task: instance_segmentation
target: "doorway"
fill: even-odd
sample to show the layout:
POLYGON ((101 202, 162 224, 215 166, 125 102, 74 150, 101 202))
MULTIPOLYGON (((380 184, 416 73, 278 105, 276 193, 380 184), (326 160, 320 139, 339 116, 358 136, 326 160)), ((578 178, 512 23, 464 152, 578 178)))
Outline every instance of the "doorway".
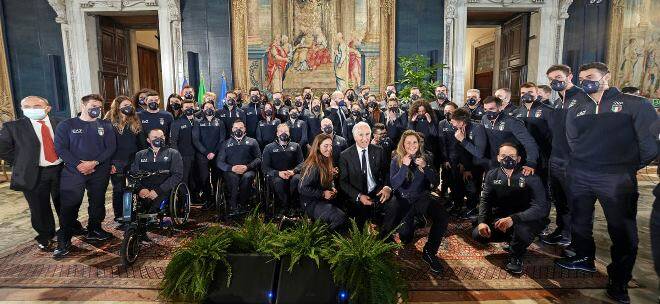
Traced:
MULTIPOLYGON (((513 92, 517 92, 521 84, 527 81, 529 24, 530 12, 502 11, 467 11, 468 20, 467 37, 465 53, 466 62, 465 89, 475 88, 480 90, 482 99, 493 94, 496 89, 503 87, 510 88, 513 92)), ((512 93, 511 101, 518 105, 519 96, 512 93)))
POLYGON ((162 92, 161 66, 159 46, 158 27, 158 20, 157 15, 129 15, 124 14, 108 16, 98 16, 98 32, 99 71, 100 91, 105 100, 104 108, 108 110, 113 99, 120 95, 130 96, 142 88, 150 88, 162 92))

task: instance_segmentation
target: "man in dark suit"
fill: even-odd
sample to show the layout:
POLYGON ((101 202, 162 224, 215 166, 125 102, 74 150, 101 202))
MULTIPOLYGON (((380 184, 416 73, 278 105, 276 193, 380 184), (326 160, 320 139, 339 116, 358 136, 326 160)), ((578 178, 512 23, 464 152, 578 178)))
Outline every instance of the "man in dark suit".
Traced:
POLYGON ((60 180, 61 160, 56 153, 53 140, 54 136, 54 129, 60 121, 47 115, 51 108, 46 99, 36 96, 27 96, 21 102, 21 107, 24 117, 17 120, 4 123, 0 131, 0 158, 6 160, 12 167, 12 177, 9 188, 16 191, 22 191, 28 203, 31 214, 31 223, 33 228, 37 233, 35 239, 39 248, 44 251, 49 251, 55 234, 55 222, 50 203, 51 197, 56 212, 59 218, 60 202, 59 188, 60 180))
POLYGON ((332 122, 335 133, 343 137, 344 138, 348 138, 348 132, 351 132, 347 128, 346 119, 347 121, 350 106, 344 99, 344 95, 341 91, 336 91, 331 94, 330 111, 328 117, 332 122))
POLYGON ((341 153, 339 165, 340 177, 340 189, 346 197, 346 201, 351 202, 347 207, 359 224, 363 224, 368 218, 377 218, 377 214, 384 212, 384 218, 382 223, 381 234, 389 233, 397 222, 396 216, 398 208, 398 203, 392 195, 392 190, 389 185, 388 165, 391 159, 386 156, 382 148, 376 145, 371 144, 371 127, 365 122, 359 122, 354 126, 352 131, 356 143, 341 153))

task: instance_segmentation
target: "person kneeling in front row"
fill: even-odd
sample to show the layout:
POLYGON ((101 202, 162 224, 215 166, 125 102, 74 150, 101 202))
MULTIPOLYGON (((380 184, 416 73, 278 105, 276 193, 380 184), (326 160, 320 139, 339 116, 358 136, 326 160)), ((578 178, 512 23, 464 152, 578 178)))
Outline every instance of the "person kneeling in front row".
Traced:
POLYGON ((521 158, 515 145, 508 143, 503 143, 499 148, 497 157, 500 167, 490 170, 485 177, 479 206, 478 225, 471 234, 475 240, 481 243, 508 241, 509 245, 506 249, 510 255, 509 263, 505 266, 507 271, 514 274, 521 274, 523 270, 523 257, 529 246, 549 222, 548 216, 550 209, 540 177, 536 175, 525 176, 519 165, 521 158))

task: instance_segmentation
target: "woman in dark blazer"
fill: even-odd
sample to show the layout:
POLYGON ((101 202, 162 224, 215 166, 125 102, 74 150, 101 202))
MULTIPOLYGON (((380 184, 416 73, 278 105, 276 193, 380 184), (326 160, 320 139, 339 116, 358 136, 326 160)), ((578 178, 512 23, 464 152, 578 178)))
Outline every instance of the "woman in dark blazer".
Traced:
POLYGON ((345 213, 335 205, 335 200, 338 192, 335 186, 334 181, 332 154, 332 136, 325 134, 319 134, 315 138, 310 150, 309 155, 303 164, 301 171, 301 180, 299 186, 300 201, 304 212, 313 219, 322 221, 328 223, 331 230, 339 230, 345 227, 347 219, 345 213))
POLYGON ((437 257, 437 253, 443 236, 447 228, 448 216, 439 202, 431 198, 431 191, 438 183, 438 173, 433 167, 431 157, 425 152, 422 138, 420 134, 412 130, 407 130, 402 134, 390 166, 390 182, 400 206, 400 215, 403 216, 402 224, 394 238, 406 243, 412 242, 414 234, 414 220, 415 216, 426 214, 431 218, 432 222, 427 242, 424 247, 422 257, 430 265, 431 271, 438 273, 442 272, 442 266, 437 257))
POLYGON ((117 222, 123 215, 123 209, 122 196, 125 189, 126 181, 125 173, 128 171, 137 151, 144 149, 146 146, 146 137, 142 129, 141 122, 137 115, 136 107, 129 97, 121 95, 114 99, 111 105, 110 111, 106 114, 105 119, 111 122, 117 139, 117 148, 112 158, 111 177, 110 179, 113 187, 112 199, 113 203, 114 218, 117 222))

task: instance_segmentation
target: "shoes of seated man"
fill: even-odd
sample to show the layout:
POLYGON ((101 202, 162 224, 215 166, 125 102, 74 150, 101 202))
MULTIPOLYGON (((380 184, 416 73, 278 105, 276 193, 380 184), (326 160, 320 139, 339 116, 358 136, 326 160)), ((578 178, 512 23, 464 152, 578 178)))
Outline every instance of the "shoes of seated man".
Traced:
POLYGON ((523 261, 521 257, 518 257, 511 255, 508 262, 505 267, 506 271, 512 274, 522 274, 523 270, 523 261))
POLYGON ((88 240, 103 241, 112 238, 113 236, 112 234, 106 231, 101 228, 97 228, 99 229, 91 230, 89 231, 86 238, 88 240))
POLYGON ((62 258, 69 254, 70 250, 70 247, 71 243, 69 242, 65 242, 67 243, 58 243, 58 245, 56 249, 54 250, 53 254, 53 258, 58 259, 62 258))
POLYGON ((596 272, 595 264, 593 259, 586 257, 579 257, 575 256, 575 257, 555 259, 555 265, 565 269, 574 270, 578 270, 588 272, 596 272))
POLYGON ((607 285, 606 292, 607 296, 618 303, 622 303, 626 304, 630 303, 630 298, 628 294, 627 284, 615 283, 610 280, 607 285))
POLYGON ((79 236, 86 235, 88 234, 88 230, 86 228, 82 227, 77 227, 79 228, 74 228, 72 231, 72 235, 75 236, 79 236))
POLYGON ((437 274, 441 274, 443 271, 443 267, 439 259, 436 255, 437 254, 433 253, 426 249, 424 249, 422 253, 422 259, 430 266, 430 270, 434 273, 437 274))

